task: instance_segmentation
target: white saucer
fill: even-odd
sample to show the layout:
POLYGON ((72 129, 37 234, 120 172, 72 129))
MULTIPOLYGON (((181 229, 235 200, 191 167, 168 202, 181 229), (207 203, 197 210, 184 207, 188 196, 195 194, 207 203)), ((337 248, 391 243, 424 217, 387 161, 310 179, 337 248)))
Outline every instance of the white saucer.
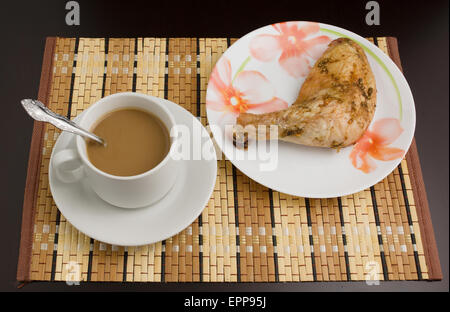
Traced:
MULTIPOLYGON (((178 233, 190 225, 201 213, 211 196, 215 184, 217 173, 217 160, 214 155, 213 159, 207 160, 183 160, 177 180, 170 192, 160 201, 150 206, 137 209, 126 209, 113 206, 99 198, 90 187, 85 179, 70 184, 64 183, 57 179, 53 168, 51 158, 49 169, 49 183, 53 198, 59 210, 72 225, 88 236, 106 243, 122 246, 134 246, 150 244, 166 239, 178 233)), ((191 151, 194 140, 191 135, 199 135, 192 128, 201 129, 202 133, 202 146, 214 149, 213 144, 206 130, 194 116, 179 105, 166 100, 168 109, 172 112, 177 124, 187 126, 190 130, 191 151)), ((61 150, 73 145, 75 136, 69 133, 62 132, 54 147, 52 155, 61 150)))

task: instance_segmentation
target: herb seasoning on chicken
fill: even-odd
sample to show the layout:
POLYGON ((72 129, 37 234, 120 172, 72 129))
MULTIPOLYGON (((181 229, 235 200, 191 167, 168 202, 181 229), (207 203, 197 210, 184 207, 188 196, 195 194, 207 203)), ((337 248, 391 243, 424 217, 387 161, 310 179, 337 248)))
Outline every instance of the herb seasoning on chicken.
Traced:
MULTIPOLYGON (((278 129, 278 139, 298 144, 321 147, 340 148, 353 144, 362 136, 368 127, 374 115, 376 103, 376 90, 375 79, 363 49, 355 42, 346 38, 340 38, 331 42, 325 52, 317 61, 302 86, 297 99, 289 108, 276 112, 261 114, 242 113, 238 116, 236 131, 248 131, 243 129, 247 126, 253 126, 257 128, 261 125, 266 126, 275 125, 278 129)), ((265 136, 256 136, 255 132, 249 131, 249 136, 261 140, 269 139, 269 135, 265 136)))

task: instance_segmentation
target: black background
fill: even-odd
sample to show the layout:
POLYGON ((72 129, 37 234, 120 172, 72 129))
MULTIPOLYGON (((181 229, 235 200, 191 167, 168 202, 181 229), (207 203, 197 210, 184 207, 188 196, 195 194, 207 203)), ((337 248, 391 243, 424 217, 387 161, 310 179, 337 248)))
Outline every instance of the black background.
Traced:
POLYGON ((0 291, 66 290, 70 291, 93 290, 214 291, 301 291, 306 290, 343 291, 382 291, 449 290, 448 268, 449 258, 449 153, 449 53, 448 46, 449 24, 449 1, 378 1, 381 8, 381 26, 369 26, 365 24, 366 1, 324 1, 277 0, 267 1, 177 1, 173 0, 145 1, 97 1, 79 0, 81 16, 81 26, 66 26, 65 21, 65 1, 15 1, 1 2, 0 9, 0 30, 1 34, 0 61, 0 108, 1 124, 0 235, 1 256, 0 261, 0 291), (435 231, 444 278, 442 282, 382 282, 380 286, 367 286, 363 283, 322 283, 238 284, 228 283, 218 284, 196 283, 178 284, 126 283, 83 283, 79 286, 68 286, 64 283, 32 283, 19 290, 15 279, 17 264, 23 196, 33 121, 23 112, 19 102, 21 98, 37 98, 45 40, 45 36, 81 37, 239 37, 254 29, 265 25, 288 20, 304 20, 321 22, 342 27, 365 37, 382 36, 394 36, 398 38, 401 58, 405 74, 414 95, 417 113, 416 138, 435 231))

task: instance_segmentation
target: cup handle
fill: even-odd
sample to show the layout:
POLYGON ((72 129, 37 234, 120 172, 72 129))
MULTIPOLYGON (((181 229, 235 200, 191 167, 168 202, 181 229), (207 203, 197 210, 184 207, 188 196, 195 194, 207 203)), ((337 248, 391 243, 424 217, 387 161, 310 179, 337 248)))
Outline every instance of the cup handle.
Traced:
POLYGON ((83 166, 81 162, 80 158, 76 150, 71 149, 67 149, 59 152, 53 156, 52 163, 55 168, 55 172, 58 179, 65 183, 73 183, 79 181, 84 175, 83 166), (66 167, 72 167, 69 169, 66 167))

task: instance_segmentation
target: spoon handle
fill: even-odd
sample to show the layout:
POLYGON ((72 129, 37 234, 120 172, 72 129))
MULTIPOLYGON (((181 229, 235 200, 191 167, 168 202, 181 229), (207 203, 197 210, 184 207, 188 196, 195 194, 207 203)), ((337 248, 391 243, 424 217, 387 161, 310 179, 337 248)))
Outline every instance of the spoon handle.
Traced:
POLYGON ((49 109, 41 102, 37 100, 25 99, 20 102, 29 115, 34 119, 40 121, 48 122, 61 130, 70 132, 84 137, 95 141, 105 146, 104 140, 92 133, 82 128, 72 121, 65 117, 61 115, 55 113, 49 109))

